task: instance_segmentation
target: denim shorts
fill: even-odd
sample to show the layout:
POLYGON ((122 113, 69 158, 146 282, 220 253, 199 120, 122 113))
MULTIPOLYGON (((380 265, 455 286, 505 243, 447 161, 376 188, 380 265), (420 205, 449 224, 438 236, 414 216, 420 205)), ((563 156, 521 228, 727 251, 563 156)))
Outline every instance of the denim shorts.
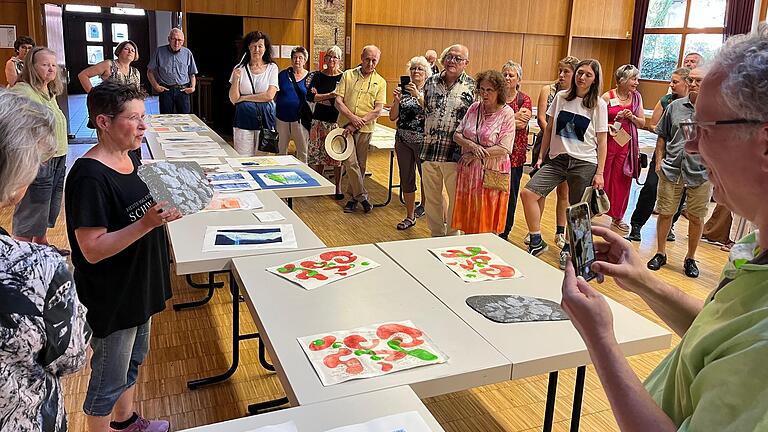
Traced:
POLYGON ((577 159, 572 157, 567 154, 560 154, 541 167, 529 181, 526 185, 525 188, 545 198, 556 186, 566 180, 569 188, 569 201, 570 205, 577 204, 581 199, 586 188, 592 184, 592 181, 597 169, 597 164, 577 159))
POLYGON ((110 415, 117 401, 123 392, 135 384, 138 376, 138 370, 148 352, 151 323, 151 319, 139 326, 114 332, 105 338, 92 337, 91 344, 93 352, 91 363, 92 370, 83 407, 84 412, 88 415, 102 417, 110 415))
POLYGON ((12 230, 14 235, 23 237, 44 236, 48 228, 53 228, 60 211, 63 193, 66 169, 66 156, 54 157, 40 165, 36 178, 30 185, 21 201, 16 205, 13 216, 13 223, 12 230))

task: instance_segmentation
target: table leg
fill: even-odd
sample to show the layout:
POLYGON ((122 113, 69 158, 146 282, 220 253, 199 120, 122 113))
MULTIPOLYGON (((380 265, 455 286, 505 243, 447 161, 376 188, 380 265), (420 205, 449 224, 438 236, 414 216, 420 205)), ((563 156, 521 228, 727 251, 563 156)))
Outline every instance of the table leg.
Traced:
POLYGON ((586 366, 581 366, 577 368, 576 381, 575 385, 570 431, 575 432, 579 432, 581 410, 582 404, 586 372, 586 366))
POLYGON ((286 199, 287 203, 287 206, 291 209, 293 208, 292 203, 293 205, 292 197, 291 199, 290 197, 286 199))
MULTIPOLYGON (((191 274, 186 275, 186 280, 187 284, 194 288, 199 289, 208 289, 210 282, 210 272, 209 275, 209 282, 202 283, 197 283, 192 280, 191 275, 191 274)), ((215 282, 214 284, 216 288, 220 288, 224 286, 223 282, 215 282)))
POLYGON ((268 410, 279 407, 290 403, 287 397, 280 398, 263 402, 252 404, 248 406, 248 410, 250 414, 256 415, 268 410))
MULTIPOLYGON (((184 309, 196 307, 204 305, 210 301, 213 296, 215 287, 222 287, 223 283, 214 281, 215 272, 208 272, 208 280, 207 284, 197 284, 196 288, 202 288, 206 287, 208 290, 207 296, 200 300, 185 303, 175 304, 173 306, 174 311, 179 311, 184 309)), ((187 282, 192 286, 195 286, 193 281, 191 281, 191 275, 186 275, 187 282)))
POLYGON ((399 188, 399 185, 393 185, 393 176, 394 154, 394 149, 390 153, 389 173, 388 186, 387 190, 388 190, 387 198, 385 202, 378 204, 373 204, 374 207, 383 207, 387 205, 391 202, 392 196, 392 189, 396 187, 399 188))
POLYGON ((554 371, 549 374, 547 395, 544 419, 543 432, 551 432, 553 424, 553 420, 557 390, 558 376, 558 371, 554 371))

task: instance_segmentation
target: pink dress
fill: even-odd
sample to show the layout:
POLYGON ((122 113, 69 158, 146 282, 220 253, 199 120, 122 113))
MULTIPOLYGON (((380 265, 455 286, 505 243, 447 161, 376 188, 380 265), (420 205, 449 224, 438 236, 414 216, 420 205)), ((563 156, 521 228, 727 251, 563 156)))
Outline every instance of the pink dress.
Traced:
MULTIPOLYGON (((515 135, 515 121, 513 109, 505 104, 496 112, 484 118, 482 106, 482 102, 475 102, 470 107, 456 130, 466 138, 486 148, 501 146, 506 152, 503 156, 484 159, 484 164, 479 160, 474 160, 469 166, 458 163, 455 203, 451 227, 469 234, 490 232, 495 233, 501 232, 505 229, 509 192, 483 188, 483 168, 490 169, 504 173, 509 173, 511 167, 509 155, 512 151, 515 135), (477 125, 478 109, 480 125, 477 125)), ((462 161, 470 151, 464 148, 462 161)))
MULTIPOLYGON (((607 215, 618 220, 623 218, 627 208, 632 178, 624 174, 624 166, 632 144, 629 142, 623 146, 619 145, 609 133, 607 139, 607 149, 604 173, 605 184, 604 189, 611 204, 607 215)), ((613 88, 609 93, 610 100, 615 102, 608 104, 608 117, 609 125, 614 123, 617 114, 624 109, 632 109, 631 97, 627 106, 616 102, 618 98, 613 88)), ((631 136, 630 120, 626 118, 619 120, 624 131, 631 136)))

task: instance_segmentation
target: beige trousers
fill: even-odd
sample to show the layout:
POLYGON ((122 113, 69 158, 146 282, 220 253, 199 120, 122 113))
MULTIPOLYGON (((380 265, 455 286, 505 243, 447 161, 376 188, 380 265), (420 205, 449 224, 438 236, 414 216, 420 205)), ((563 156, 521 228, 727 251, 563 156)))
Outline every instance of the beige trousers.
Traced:
POLYGON ((355 151, 351 153, 350 157, 343 162, 347 177, 348 184, 345 193, 349 196, 349 200, 353 200, 357 202, 361 202, 368 199, 368 193, 364 184, 369 144, 373 133, 360 132, 356 132, 353 136, 355 143, 355 151))
POLYGON ((425 207, 427 223, 433 237, 449 235, 458 235, 459 231, 451 228, 450 224, 452 220, 455 201, 457 170, 457 163, 451 162, 442 162, 424 161, 422 164, 422 179, 424 191, 423 192, 426 197, 426 202, 425 207), (448 197, 447 210, 447 221, 444 217, 445 196, 443 192, 444 187, 448 197))
POLYGON ((308 135, 308 131, 303 127, 299 121, 293 122, 285 122, 278 119, 276 121, 276 128, 279 135, 278 147, 279 149, 279 154, 284 155, 288 154, 288 145, 291 138, 294 142, 296 147, 296 158, 302 162, 307 164, 308 135))

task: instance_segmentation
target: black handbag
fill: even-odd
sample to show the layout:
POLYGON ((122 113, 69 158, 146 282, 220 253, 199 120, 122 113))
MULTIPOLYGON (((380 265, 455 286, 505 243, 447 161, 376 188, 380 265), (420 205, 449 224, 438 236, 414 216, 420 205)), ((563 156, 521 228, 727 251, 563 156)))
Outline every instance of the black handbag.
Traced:
MULTIPOLYGON (((277 131, 267 126, 266 120, 262 115, 259 120, 260 128, 257 148, 259 152, 279 153, 278 140, 279 142, 279 136, 277 131)), ((250 73, 248 65, 246 65, 245 69, 252 87, 253 94, 256 94, 252 77, 250 73)))

